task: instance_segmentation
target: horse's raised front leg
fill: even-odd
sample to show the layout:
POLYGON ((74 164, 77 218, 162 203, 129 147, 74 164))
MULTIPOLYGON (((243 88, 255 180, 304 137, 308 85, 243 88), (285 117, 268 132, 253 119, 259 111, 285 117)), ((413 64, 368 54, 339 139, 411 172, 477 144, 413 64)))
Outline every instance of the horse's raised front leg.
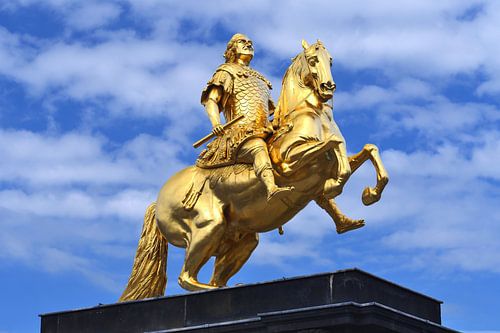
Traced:
POLYGON ((378 147, 372 144, 366 144, 360 152, 356 154, 349 157, 349 162, 352 172, 355 172, 366 160, 370 159, 376 171, 377 175, 377 183, 375 187, 366 187, 363 192, 362 197, 362 202, 366 205, 370 205, 380 200, 383 191, 385 187, 389 180, 387 171, 384 166, 379 154, 378 147))
POLYGON ((191 233, 191 238, 188 242, 185 259, 178 281, 181 287, 190 291, 210 289, 216 288, 208 284, 200 283, 197 276, 201 268, 214 254, 219 246, 226 229, 224 219, 222 212, 210 207, 205 207, 199 210, 201 215, 196 216, 192 222, 191 233))
POLYGON ((216 258, 214 272, 211 280, 210 285, 217 287, 226 286, 229 279, 237 273, 248 259, 258 244, 258 234, 254 233, 244 235, 240 240, 229 240, 223 243, 216 258))
POLYGON ((338 234, 340 234, 363 227, 365 224, 364 220, 360 219, 356 220, 350 218, 343 214, 337 206, 333 199, 328 199, 324 196, 321 196, 315 199, 316 203, 329 214, 332 218, 336 226, 336 230, 338 234))

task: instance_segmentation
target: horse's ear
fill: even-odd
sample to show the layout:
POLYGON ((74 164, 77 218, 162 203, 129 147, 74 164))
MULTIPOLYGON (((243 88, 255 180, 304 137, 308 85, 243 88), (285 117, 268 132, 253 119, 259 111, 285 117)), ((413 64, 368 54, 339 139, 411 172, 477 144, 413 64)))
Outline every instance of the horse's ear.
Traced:
POLYGON ((318 39, 317 38, 317 43, 321 45, 322 45, 322 42, 318 39))
POLYGON ((303 38, 302 42, 302 46, 304 50, 308 49, 309 47, 309 45, 303 38))

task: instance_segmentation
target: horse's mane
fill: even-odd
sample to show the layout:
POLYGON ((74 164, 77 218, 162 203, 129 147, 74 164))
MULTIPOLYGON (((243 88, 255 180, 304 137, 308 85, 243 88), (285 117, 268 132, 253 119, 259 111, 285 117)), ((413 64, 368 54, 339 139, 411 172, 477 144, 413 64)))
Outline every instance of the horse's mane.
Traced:
POLYGON ((302 88, 306 88, 306 85, 304 83, 304 79, 307 74, 309 70, 306 62, 305 53, 301 52, 292 59, 292 64, 288 68, 283 78, 282 83, 281 91, 274 117, 274 121, 275 125, 279 126, 284 113, 288 112, 288 107, 289 107, 285 92, 285 86, 287 85, 291 78, 295 78, 298 83, 298 86, 302 88))

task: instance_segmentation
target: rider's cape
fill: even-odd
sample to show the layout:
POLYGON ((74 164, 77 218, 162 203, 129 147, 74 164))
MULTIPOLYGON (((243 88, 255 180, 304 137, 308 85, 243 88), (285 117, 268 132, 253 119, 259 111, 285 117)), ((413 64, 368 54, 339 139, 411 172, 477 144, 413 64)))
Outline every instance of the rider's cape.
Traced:
POLYGON ((238 152, 241 147, 248 139, 258 137, 265 139, 272 133, 272 127, 269 121, 269 112, 274 109, 270 94, 271 84, 264 76, 251 68, 232 63, 225 63, 218 68, 202 93, 201 102, 204 106, 207 101, 210 89, 215 86, 222 88, 223 94, 218 106, 223 112, 227 122, 243 114, 244 118, 225 130, 225 134, 211 142, 199 156, 196 162, 197 166, 203 168, 213 168, 235 164, 237 160, 238 152))

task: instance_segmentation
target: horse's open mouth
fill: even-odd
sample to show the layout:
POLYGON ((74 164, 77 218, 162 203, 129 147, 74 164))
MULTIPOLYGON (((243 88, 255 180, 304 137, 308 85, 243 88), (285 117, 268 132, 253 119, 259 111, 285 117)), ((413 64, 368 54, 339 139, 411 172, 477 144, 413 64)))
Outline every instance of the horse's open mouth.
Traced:
POLYGON ((333 97, 333 89, 329 90, 321 90, 320 88, 318 95, 325 101, 327 101, 333 97))

